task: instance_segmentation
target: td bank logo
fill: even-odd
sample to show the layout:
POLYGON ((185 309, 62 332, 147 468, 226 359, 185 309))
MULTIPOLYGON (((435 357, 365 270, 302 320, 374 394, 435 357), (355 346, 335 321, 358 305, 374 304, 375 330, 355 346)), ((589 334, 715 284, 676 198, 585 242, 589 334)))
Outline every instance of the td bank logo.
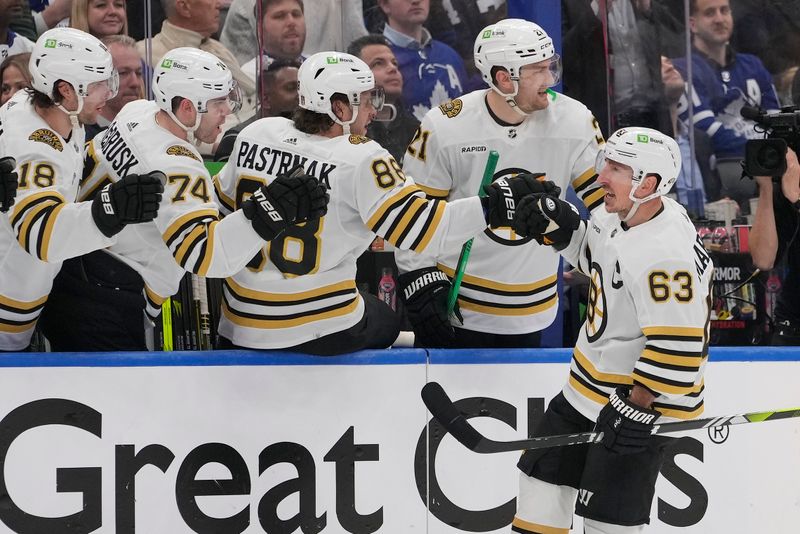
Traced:
POLYGON ((648 143, 649 141, 649 136, 644 134, 637 134, 637 141, 641 143, 648 143))
POLYGON ((162 62, 161 66, 164 68, 168 69, 172 67, 172 60, 168 59, 164 59, 162 62))
POLYGON ((482 38, 485 39, 490 38, 492 35, 492 31, 490 30, 485 30, 482 35, 482 38))
POLYGON ((336 57, 327 57, 326 60, 327 64, 337 64, 339 63, 339 59, 336 57))
POLYGON ((57 40, 55 39, 47 39, 45 42, 45 48, 56 48, 57 44, 57 40))

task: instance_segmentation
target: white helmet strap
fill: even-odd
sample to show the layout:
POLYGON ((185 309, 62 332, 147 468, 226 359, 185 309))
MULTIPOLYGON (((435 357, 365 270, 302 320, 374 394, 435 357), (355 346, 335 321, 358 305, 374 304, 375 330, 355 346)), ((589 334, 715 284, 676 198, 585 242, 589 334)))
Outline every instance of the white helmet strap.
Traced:
POLYGON ((186 132, 187 136, 187 140, 190 144, 194 145, 195 143, 194 132, 199 128, 201 121, 199 110, 196 114, 194 124, 189 126, 185 125, 181 120, 179 120, 172 110, 171 108, 164 110, 173 121, 182 129, 186 132))
POLYGON ((78 103, 77 109, 74 111, 70 111, 65 108, 62 103, 56 103, 55 106, 60 110, 69 116, 72 127, 73 130, 80 127, 79 115, 82 110, 84 102, 83 96, 76 91, 75 93, 77 97, 78 103))
POLYGON ((522 110, 518 105, 515 98, 519 91, 519 83, 517 78, 512 77, 511 81, 513 85, 513 93, 503 93, 496 85, 493 79, 489 84, 494 91, 505 99, 506 103, 518 114, 524 118, 527 118, 531 114, 522 110))
POLYGON ((356 120, 359 110, 360 104, 359 106, 358 96, 356 96, 356 101, 351 103, 351 99, 348 95, 348 102, 352 110, 351 118, 347 121, 343 121, 337 117, 333 109, 332 104, 330 109, 327 114, 334 122, 342 126, 344 135, 350 135, 350 125, 356 120))

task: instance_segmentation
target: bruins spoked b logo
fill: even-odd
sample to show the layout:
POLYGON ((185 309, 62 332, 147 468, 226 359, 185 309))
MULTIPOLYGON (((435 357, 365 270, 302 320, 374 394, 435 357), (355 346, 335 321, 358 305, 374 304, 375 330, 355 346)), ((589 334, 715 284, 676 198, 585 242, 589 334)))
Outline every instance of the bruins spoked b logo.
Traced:
POLYGON ((591 266, 590 284, 589 288, 587 306, 587 312, 585 324, 587 338, 590 343, 596 341, 602 334, 607 324, 606 311, 606 298, 602 281, 602 269, 597 263, 593 262, 591 266))

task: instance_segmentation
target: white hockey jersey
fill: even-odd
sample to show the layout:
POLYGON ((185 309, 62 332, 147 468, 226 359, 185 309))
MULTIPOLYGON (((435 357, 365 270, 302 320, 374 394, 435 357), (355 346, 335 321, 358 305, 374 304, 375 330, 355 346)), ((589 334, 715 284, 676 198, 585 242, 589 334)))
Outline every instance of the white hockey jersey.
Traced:
POLYGON ((0 154, 16 158, 19 181, 15 204, 7 214, 0 214, 0 333, 0 350, 21 350, 29 344, 37 320, 51 290, 52 283, 64 259, 84 254, 114 243, 100 232, 91 216, 91 202, 75 203, 82 169, 84 128, 74 128, 70 140, 63 139, 36 113, 25 91, 19 91, 0 110, 0 154))
POLYGON ((687 419, 699 416, 703 410, 703 370, 707 360, 711 302, 710 287, 713 274, 713 265, 683 207, 669 198, 662 197, 664 209, 649 221, 629 228, 622 225, 618 215, 596 210, 589 222, 576 231, 570 244, 561 254, 591 278, 586 320, 580 331, 571 362, 570 375, 563 392, 567 400, 587 418, 595 420, 611 392, 620 385, 640 384, 656 394, 654 408, 669 418, 687 419))
POLYGON ((219 175, 216 184, 221 203, 232 210, 256 188, 299 164, 329 189, 330 199, 327 215, 318 220, 291 228, 267 245, 260 256, 246 268, 225 281, 220 333, 237 345, 255 348, 286 348, 352 327, 362 318, 364 305, 355 286, 356 261, 377 234, 399 248, 416 251, 431 250, 436 253, 447 247, 456 247, 486 227, 482 208, 478 197, 447 203, 437 200, 429 201, 388 152, 375 142, 357 135, 330 138, 302 133, 286 118, 267 118, 254 122, 239 134, 228 162, 219 175))
POLYGON ((244 267, 264 244, 241 211, 220 221, 218 208, 213 197, 213 183, 196 148, 157 124, 156 115, 159 109, 153 101, 139 100, 126 104, 108 128, 87 144, 84 178, 81 183, 80 198, 92 198, 100 188, 131 173, 142 174, 158 170, 166 173, 167 179, 158 215, 154 221, 125 227, 118 235, 116 244, 108 248, 107 252, 137 271, 145 281, 146 311, 151 318, 157 315, 162 301, 176 292, 180 281, 186 271, 209 277, 225 277, 244 267))
MULTIPOLYGON (((489 151, 498 150, 499 159, 493 180, 520 173, 542 173, 562 188, 562 198, 570 184, 590 210, 602 203, 603 192, 596 187, 594 165, 596 154, 604 141, 596 121, 586 107, 571 98, 558 94, 545 110, 535 112, 520 125, 502 125, 489 113, 485 91, 476 91, 431 110, 424 118, 404 157, 404 169, 430 197, 452 200, 473 196, 478 193, 489 151)), ((541 246, 531 238, 520 238, 511 228, 487 229, 475 238, 458 298, 458 304, 464 319, 464 329, 502 334, 521 334, 542 330, 554 320, 558 306, 557 282, 558 256, 551 247, 541 246)), ((401 273, 428 265, 436 265, 452 279, 460 253, 459 246, 445 251, 436 258, 413 258, 399 252, 396 256, 401 273)))

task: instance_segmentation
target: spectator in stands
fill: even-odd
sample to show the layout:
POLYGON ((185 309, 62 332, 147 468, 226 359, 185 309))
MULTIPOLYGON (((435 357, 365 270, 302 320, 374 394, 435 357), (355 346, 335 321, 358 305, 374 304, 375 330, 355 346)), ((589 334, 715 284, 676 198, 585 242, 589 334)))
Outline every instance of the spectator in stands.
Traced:
POLYGON ((37 33, 40 35, 49 29, 53 28, 60 24, 67 25, 70 15, 73 0, 29 0, 29 4, 32 12, 37 33))
POLYGON ((367 127, 367 136, 386 148, 398 162, 402 162, 407 147, 419 126, 419 121, 406 110, 402 101, 403 77, 396 58, 385 38, 381 35, 370 34, 354 41, 348 48, 348 53, 360 58, 369 66, 375 78, 376 85, 383 88, 385 96, 384 107, 373 122, 367 127))
POLYGON ((28 69, 28 63, 31 53, 15 54, 7 58, 0 64, 0 103, 0 107, 4 104, 19 90, 31 87, 31 80, 30 73, 28 69))
POLYGON ((302 53, 306 35, 306 27, 302 0, 260 0, 262 23, 261 33, 262 51, 260 59, 257 55, 244 64, 242 70, 254 80, 259 69, 259 60, 261 63, 261 70, 266 69, 273 60, 280 59, 302 62, 303 58, 302 53))
MULTIPOLYGON (((303 50, 307 56, 320 51, 335 50, 342 51, 353 40, 367 33, 362 16, 362 0, 313 0, 313 8, 304 14, 306 27, 311 30, 306 37, 303 50)), ((220 39, 222 43, 230 49, 242 65, 255 57, 258 51, 257 34, 257 23, 259 15, 265 11, 264 5, 256 4, 255 0, 233 0, 230 7, 220 39)))
POLYGON ((785 258, 787 268, 773 315, 774 324, 771 345, 800 345, 800 263, 800 239, 797 239, 797 229, 800 224, 800 165, 794 151, 790 149, 786 155, 787 169, 781 178, 779 183, 775 183, 771 177, 756 177, 759 189, 758 203, 752 228, 749 237, 749 245, 753 264, 763 271, 768 271, 785 258))
POLYGON ((141 59, 136 48, 136 41, 126 35, 110 35, 100 40, 108 47, 112 57, 113 63, 119 77, 119 88, 115 97, 108 100, 97 118, 96 125, 86 125, 86 141, 93 139, 96 134, 108 127, 123 107, 128 103, 144 97, 144 85, 141 59))
MULTIPOLYGON (((778 111, 779 105, 771 76, 757 57, 749 54, 736 53, 729 45, 734 26, 729 0, 690 0, 690 25, 693 47, 691 55, 693 74, 691 84, 694 124, 711 138, 717 158, 743 158, 746 139, 758 136, 754 129, 754 123, 742 117, 740 112, 743 106, 757 106, 768 112, 778 111)), ((672 61, 684 79, 688 79, 686 59, 680 56, 672 61)), ((679 105, 681 121, 689 121, 689 101, 684 97, 679 105)))
POLYGON ((403 96, 406 107, 420 121, 428 110, 463 94, 467 77, 463 60, 453 48, 439 41, 433 39, 427 29, 423 26, 429 15, 429 0, 378 0, 378 4, 387 19, 383 34, 387 39, 398 61, 404 80, 403 96))
POLYGON ((290 118, 298 106, 298 70, 301 64, 297 62, 277 59, 262 69, 260 115, 255 115, 246 121, 227 130, 220 141, 214 157, 215 161, 227 161, 229 157, 238 133, 244 128, 259 118, 280 116, 290 118))
POLYGON ((70 26, 91 34, 101 39, 110 35, 127 35, 126 0, 73 0, 70 21, 70 26))
POLYGON ((711 165, 712 148, 708 136, 698 128, 694 129, 695 154, 693 159, 687 125, 678 120, 678 104, 686 89, 685 81, 668 58, 662 57, 661 75, 664 85, 664 93, 669 106, 672 125, 682 158, 681 168, 673 190, 676 194, 678 200, 693 217, 702 217, 704 213, 704 206, 706 202, 714 201, 720 198, 721 185, 719 175, 711 165))
MULTIPOLYGON (((249 108, 252 114, 255 92, 255 82, 243 73, 238 62, 230 51, 218 41, 210 37, 219 30, 219 16, 220 4, 219 0, 163 0, 163 5, 167 19, 162 24, 161 32, 152 38, 152 60, 146 56, 146 43, 140 40, 137 44, 139 54, 148 64, 152 65, 152 61, 165 55, 167 51, 180 47, 191 47, 200 49, 211 53, 224 62, 231 71, 241 90, 243 98, 250 99, 249 108)), ((243 108, 249 103, 243 101, 243 108)))
POLYGON ((13 55, 32 51, 34 43, 29 39, 12 31, 9 27, 13 16, 21 11, 23 0, 0 0, 0 61, 4 60, 8 57, 13 55))

